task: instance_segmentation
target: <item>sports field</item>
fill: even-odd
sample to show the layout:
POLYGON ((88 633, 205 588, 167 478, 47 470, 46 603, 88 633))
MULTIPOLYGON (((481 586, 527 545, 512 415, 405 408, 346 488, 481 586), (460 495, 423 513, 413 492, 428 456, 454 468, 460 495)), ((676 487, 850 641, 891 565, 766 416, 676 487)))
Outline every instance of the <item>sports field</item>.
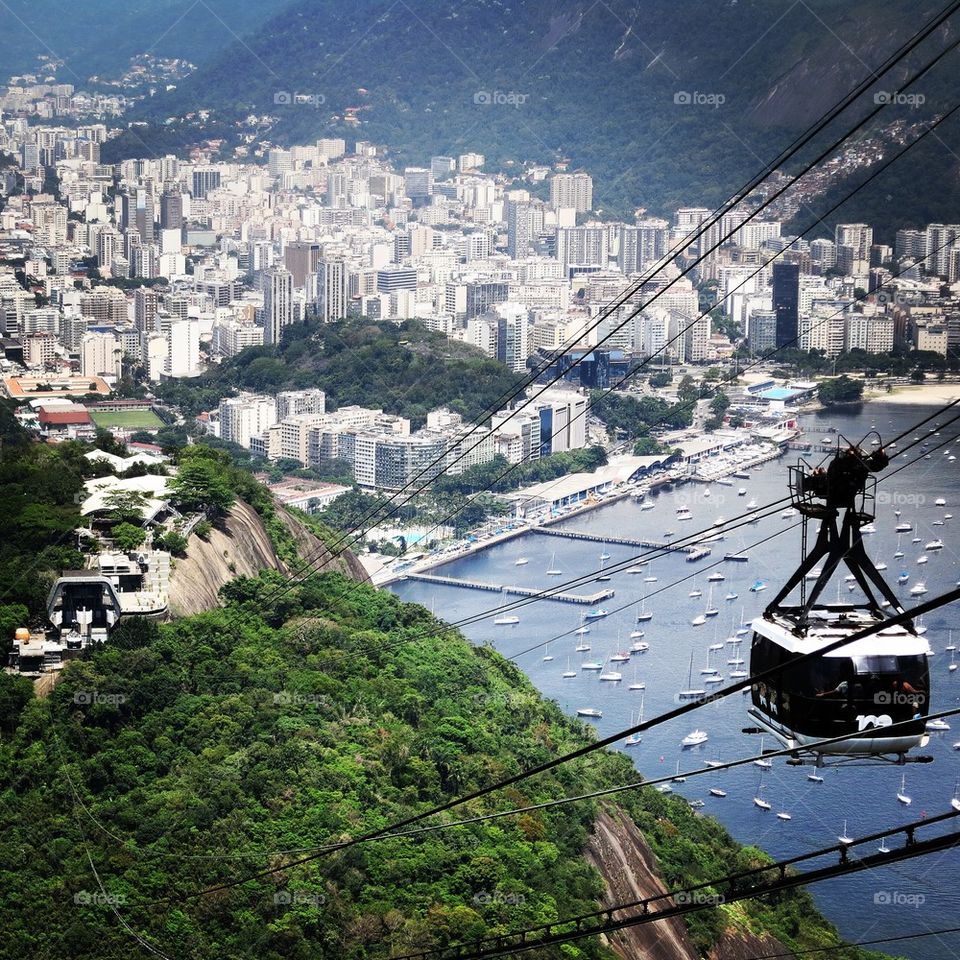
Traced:
POLYGON ((158 429, 164 425, 162 420, 150 410, 111 410, 98 412, 91 411, 91 417, 97 427, 108 428, 119 428, 135 430, 142 429, 158 429))

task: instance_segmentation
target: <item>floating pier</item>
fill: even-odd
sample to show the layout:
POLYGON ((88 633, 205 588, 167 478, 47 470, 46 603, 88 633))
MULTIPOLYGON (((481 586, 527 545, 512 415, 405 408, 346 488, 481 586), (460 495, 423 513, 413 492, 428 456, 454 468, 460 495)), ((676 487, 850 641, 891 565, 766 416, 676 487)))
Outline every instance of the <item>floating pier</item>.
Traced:
POLYGON ((640 548, 656 549, 666 552, 681 552, 686 554, 687 562, 696 562, 710 555, 710 549, 702 546, 674 545, 664 541, 658 541, 647 539, 630 538, 556 529, 548 527, 541 526, 530 529, 530 533, 571 539, 582 540, 640 548))
POLYGON ((462 579, 431 574, 408 574, 405 579, 442 585, 506 593, 510 595, 527 597, 540 596, 544 599, 583 605, 594 605, 615 595, 615 590, 605 589, 593 594, 588 595, 560 592, 542 596, 549 588, 533 588, 496 584, 487 582, 462 579))

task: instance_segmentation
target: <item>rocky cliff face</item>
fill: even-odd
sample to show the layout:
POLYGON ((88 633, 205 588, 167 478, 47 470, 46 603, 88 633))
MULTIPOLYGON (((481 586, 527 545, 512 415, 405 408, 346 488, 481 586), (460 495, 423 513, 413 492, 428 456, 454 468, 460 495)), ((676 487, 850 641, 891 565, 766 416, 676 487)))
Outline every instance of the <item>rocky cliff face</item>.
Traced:
POLYGON ((336 570, 354 579, 365 580, 366 575, 358 560, 349 552, 323 566, 330 556, 330 550, 295 517, 280 509, 279 514, 296 540, 302 562, 293 571, 276 556, 269 536, 257 513, 244 501, 236 501, 220 528, 214 527, 206 541, 192 533, 186 557, 177 560, 171 578, 169 608, 173 616, 189 616, 220 605, 219 588, 237 576, 256 576, 267 568, 288 573, 304 571, 308 562, 323 569, 336 570))
MULTIPOLYGON (((639 899, 664 892, 666 888, 660 875, 655 856, 635 823, 620 808, 610 807, 602 810, 594 825, 594 832, 586 851, 587 861, 603 875, 607 886, 603 906, 639 899)), ((625 960, 643 957, 655 957, 659 960, 698 960, 698 954, 682 920, 673 918, 627 928, 609 937, 607 942, 611 949, 625 960)))
MULTIPOLYGON (((588 862, 602 874, 607 886, 603 906, 645 898, 666 891, 655 856, 635 822, 619 808, 612 806, 602 810, 594 825, 594 831, 585 854, 588 862)), ((629 927, 605 939, 608 946, 623 960, 654 958, 658 960, 698 960, 699 954, 681 918, 670 918, 660 921, 629 927)), ((709 960, 748 960, 752 957, 766 955, 791 956, 786 948, 772 937, 759 937, 746 930, 727 929, 708 955, 709 960)))

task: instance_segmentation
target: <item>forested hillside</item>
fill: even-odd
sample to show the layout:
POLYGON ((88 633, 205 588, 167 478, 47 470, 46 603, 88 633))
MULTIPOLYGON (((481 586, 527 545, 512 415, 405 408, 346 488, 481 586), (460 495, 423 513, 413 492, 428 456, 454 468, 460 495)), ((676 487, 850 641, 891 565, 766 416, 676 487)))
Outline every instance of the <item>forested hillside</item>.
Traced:
MULTIPOLYGON (((0 921, 8 956, 127 957, 145 955, 130 930, 169 956, 193 958, 374 958, 547 921, 591 908, 603 891, 601 879, 582 856, 599 807, 585 802, 417 836, 374 841, 291 868, 284 865, 307 851, 362 833, 560 754, 586 741, 589 731, 542 700, 518 668, 490 650, 473 648, 452 629, 440 627, 425 610, 331 573, 281 594, 278 574, 241 580, 226 588, 227 608, 165 625, 132 622, 107 645, 69 668, 48 700, 29 700, 29 683, 0 675, 0 697, 7 706, 0 747, 0 921), (196 892, 269 868, 277 871, 201 899, 196 892)), ((735 867, 765 861, 759 850, 738 847, 715 821, 698 816, 684 801, 644 789, 619 796, 652 845, 667 885, 721 877, 735 867)), ((749 904, 694 914, 689 929, 702 951, 731 929, 767 930, 788 945, 810 947, 837 942, 805 893, 796 893, 771 904, 749 904)), ((606 752, 463 809, 464 815, 511 808, 632 780, 637 775, 628 756, 606 752)), ((547 956, 608 957, 600 943, 585 941, 547 956)), ((848 959, 865 956, 853 949, 833 954, 848 959)))
POLYGON ((274 393, 281 390, 318 387, 326 391, 329 409, 351 404, 377 408, 413 419, 415 427, 421 425, 429 411, 445 405, 472 421, 482 415, 489 407, 511 396, 522 377, 473 347, 429 331, 416 321, 400 323, 354 320, 325 324, 311 322, 289 326, 282 345, 249 348, 197 379, 163 382, 156 391, 191 415, 216 406, 221 397, 239 389, 274 393))
MULTIPOLYGON (((866 76, 939 8, 923 2, 906 16, 899 0, 818 0, 785 6, 764 0, 647 0, 611 0, 606 3, 468 0, 451 5, 418 0, 397 4, 382 0, 346 4, 333 0, 296 0, 252 34, 236 41, 173 91, 145 102, 139 116, 154 123, 106 146, 104 156, 111 160, 142 148, 137 137, 158 148, 185 141, 226 136, 231 145, 252 116, 257 137, 283 144, 312 142, 316 137, 335 135, 381 143, 398 166, 426 163, 432 154, 485 153, 489 168, 515 175, 524 161, 551 163, 563 157, 595 177, 595 206, 628 218, 639 205, 663 214, 681 205, 718 203, 866 76), (183 122, 184 115, 201 108, 211 111, 198 125, 183 122)), ((947 64, 923 79, 921 105, 883 111, 884 121, 930 117, 952 100, 952 71, 947 64)), ((944 150, 933 181, 946 190, 952 184, 950 151, 944 150)), ((878 81, 874 90, 894 90, 905 74, 900 68, 878 81)), ((913 65, 949 37, 945 32, 912 59, 913 65)), ((942 136, 956 154, 956 130, 942 136)), ((874 104, 868 93, 860 115, 874 104)))

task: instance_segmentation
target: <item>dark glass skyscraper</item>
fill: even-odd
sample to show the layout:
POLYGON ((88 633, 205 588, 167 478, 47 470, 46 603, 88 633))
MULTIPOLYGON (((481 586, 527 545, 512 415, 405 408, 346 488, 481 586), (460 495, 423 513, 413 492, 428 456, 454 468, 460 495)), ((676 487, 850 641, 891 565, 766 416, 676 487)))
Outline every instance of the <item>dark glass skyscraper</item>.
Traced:
POLYGON ((799 265, 788 263, 775 263, 773 267, 773 290, 772 294, 773 306, 776 316, 776 345, 777 349, 798 347, 799 319, 799 265))

